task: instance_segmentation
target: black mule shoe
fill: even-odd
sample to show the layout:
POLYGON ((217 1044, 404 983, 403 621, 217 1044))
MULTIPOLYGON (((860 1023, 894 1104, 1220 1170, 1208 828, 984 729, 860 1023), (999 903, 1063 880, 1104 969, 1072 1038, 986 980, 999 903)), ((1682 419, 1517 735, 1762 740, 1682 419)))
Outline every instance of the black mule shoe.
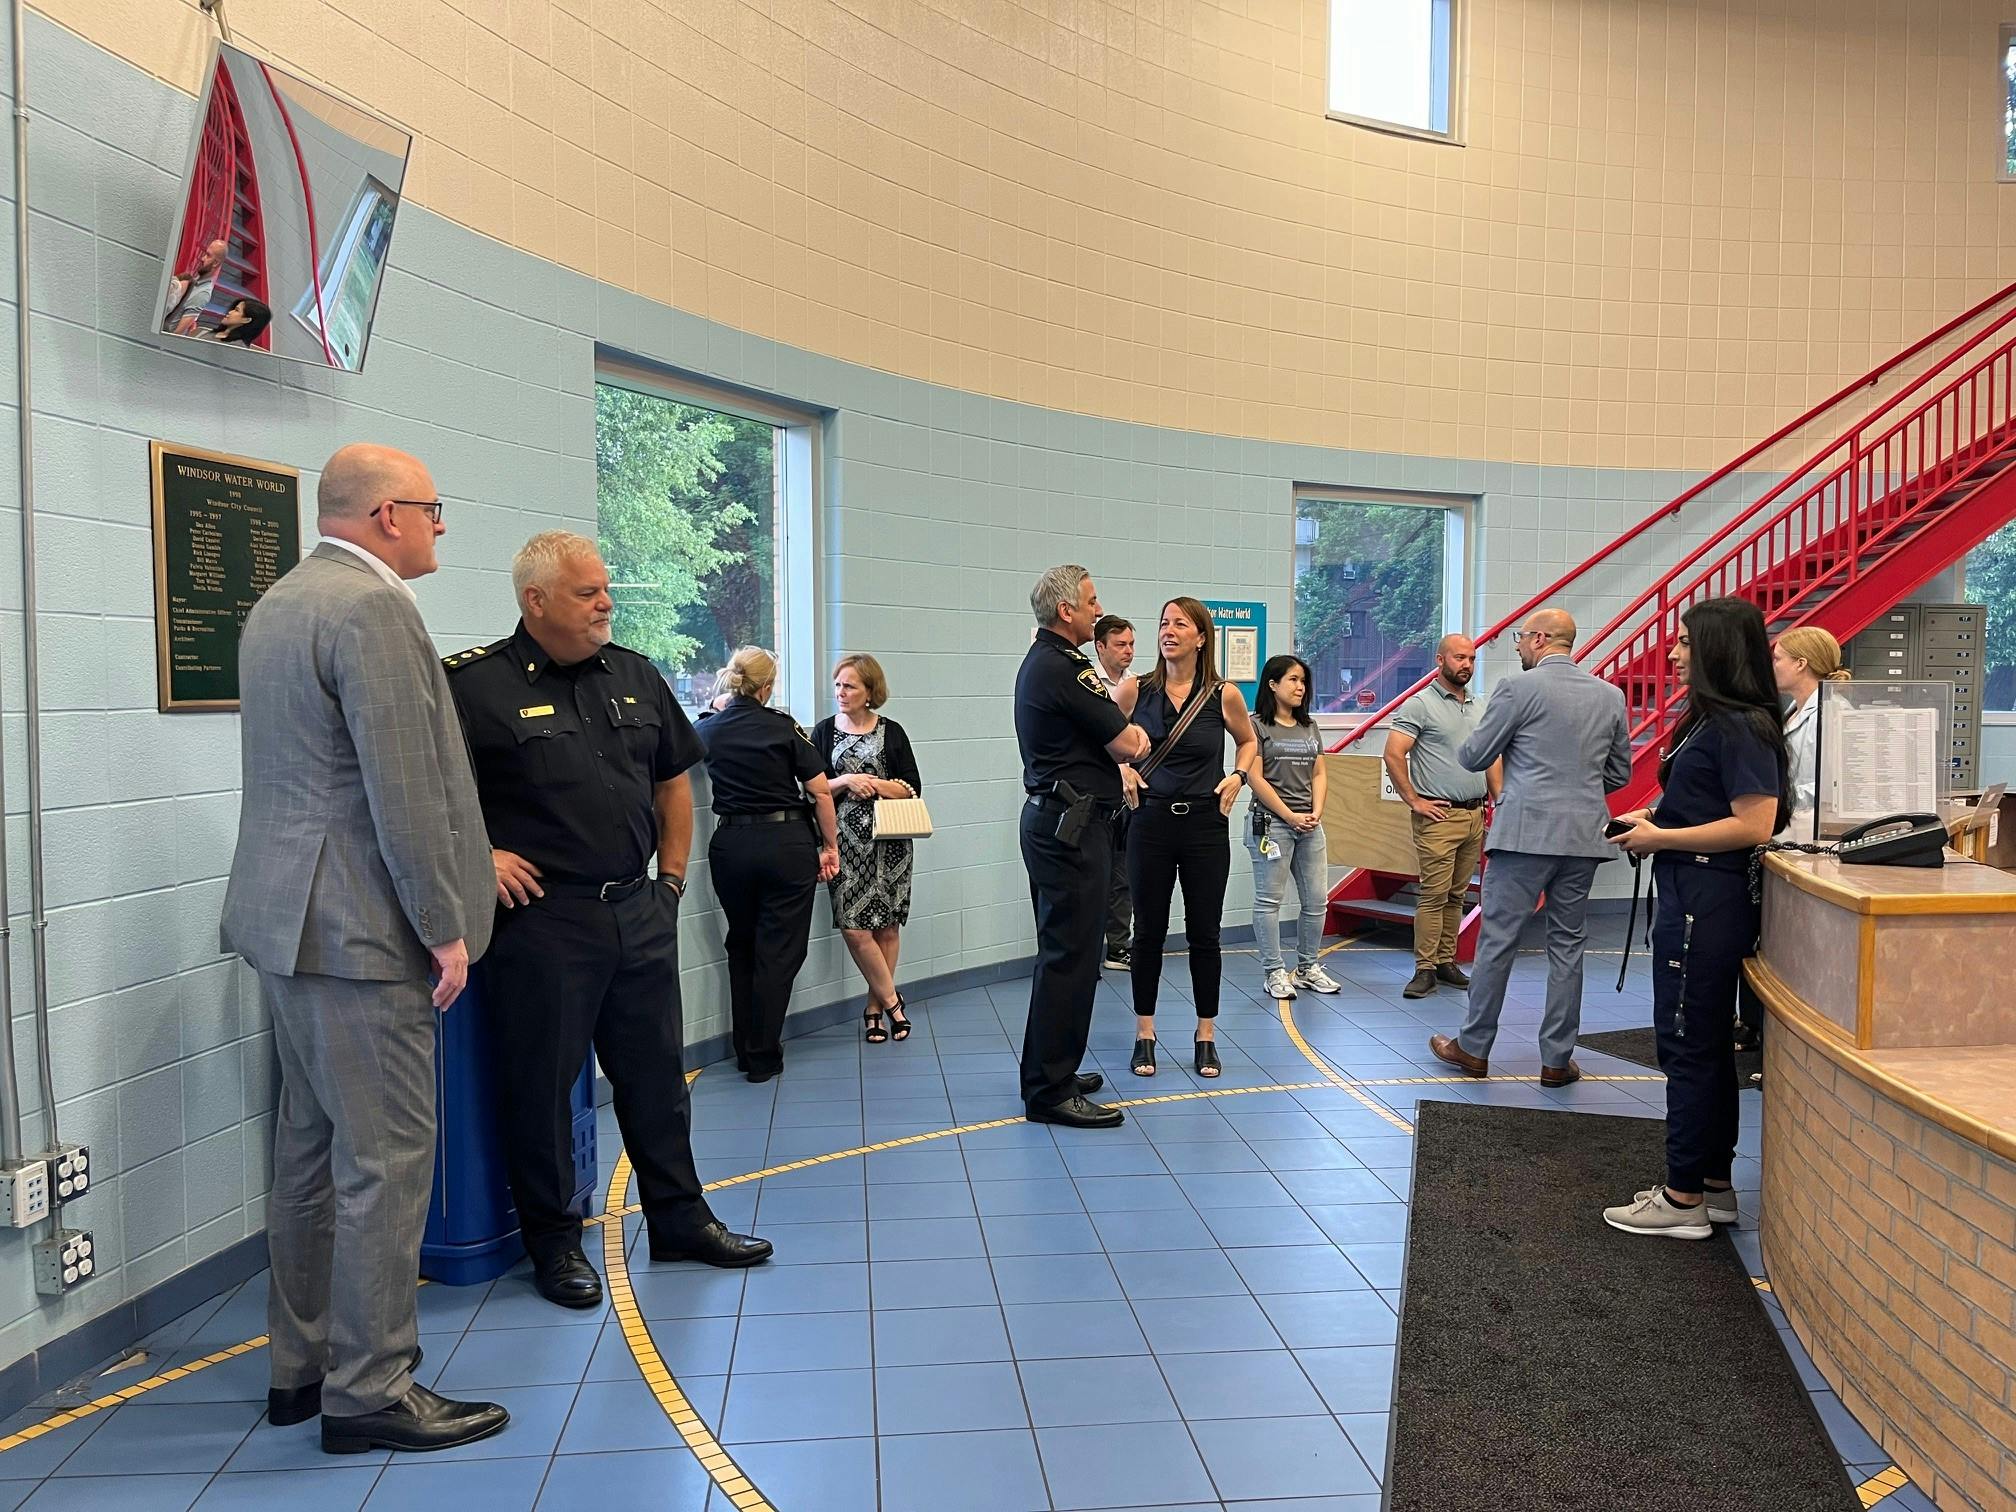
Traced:
POLYGON ((897 1018, 897 1013, 906 1013, 907 1004, 899 993, 889 1012, 893 1040, 900 1043, 909 1037, 912 1027, 911 1021, 907 1017, 897 1018))
POLYGON ((890 1037, 888 1029, 883 1026, 884 1015, 882 1011, 873 1007, 872 1004, 864 1014, 864 1039, 867 1043, 876 1044, 887 1042, 890 1037))
POLYGON ((1206 1078, 1217 1078, 1222 1070, 1215 1046, 1215 1041, 1200 1038, 1194 1041, 1194 1068, 1197 1075, 1206 1078))
POLYGON ((1156 1074, 1156 1040, 1152 1037, 1137 1038, 1130 1061, 1130 1070, 1138 1076, 1148 1077, 1156 1074))

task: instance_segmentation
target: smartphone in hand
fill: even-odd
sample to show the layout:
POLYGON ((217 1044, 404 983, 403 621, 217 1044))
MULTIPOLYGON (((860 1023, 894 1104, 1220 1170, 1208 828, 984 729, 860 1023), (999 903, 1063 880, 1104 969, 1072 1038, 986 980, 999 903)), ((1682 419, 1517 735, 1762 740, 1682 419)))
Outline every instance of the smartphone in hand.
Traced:
POLYGON ((1630 832, 1635 826, 1631 821, 1613 817, 1606 822, 1603 829, 1604 838, 1614 840, 1630 832))

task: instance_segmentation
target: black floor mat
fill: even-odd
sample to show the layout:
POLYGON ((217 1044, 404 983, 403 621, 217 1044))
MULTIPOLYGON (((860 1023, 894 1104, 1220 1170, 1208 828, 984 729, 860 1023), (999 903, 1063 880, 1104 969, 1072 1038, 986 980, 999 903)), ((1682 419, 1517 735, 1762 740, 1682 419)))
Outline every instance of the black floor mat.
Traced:
MULTIPOLYGON (((1578 1036, 1578 1046, 1626 1060, 1655 1070, 1659 1069, 1654 1030, 1643 1028, 1583 1034, 1578 1036)), ((1762 1049, 1751 1051, 1738 1050, 1735 1058, 1739 1090, 1754 1090, 1752 1075, 1763 1071, 1762 1049)))
POLYGON ((1398 1391, 1388 1480, 1389 1512, 1475 1512, 1482 1508, 1564 1512, 1857 1512, 1859 1499, 1735 1249, 1725 1238, 1682 1242, 1624 1234, 1605 1226, 1600 1210, 1658 1179, 1663 1169, 1663 1124, 1654 1120, 1427 1101, 1420 1106, 1397 1366, 1398 1391))

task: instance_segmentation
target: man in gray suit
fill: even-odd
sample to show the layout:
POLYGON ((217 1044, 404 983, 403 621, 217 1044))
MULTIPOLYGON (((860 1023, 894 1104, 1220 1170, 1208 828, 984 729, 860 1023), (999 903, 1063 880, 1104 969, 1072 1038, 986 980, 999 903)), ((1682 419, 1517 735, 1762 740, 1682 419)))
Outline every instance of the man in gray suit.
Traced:
POLYGON ((1542 1086, 1563 1087, 1581 1076, 1572 1056, 1580 1021, 1587 902, 1597 866, 1617 852, 1603 837, 1607 794, 1626 785, 1632 768, 1626 707, 1622 693, 1573 662, 1576 623, 1561 609, 1544 609, 1530 616, 1515 643, 1524 671, 1496 688, 1476 730, 1461 745, 1457 759, 1470 771, 1483 771, 1503 758, 1503 789, 1488 836, 1481 936, 1460 1035, 1431 1037, 1434 1055, 1476 1077, 1485 1075, 1521 931, 1544 896, 1549 973, 1545 1010, 1539 1039, 1542 1086))
POLYGON ((330 458, 318 484, 319 546, 261 597, 246 621, 240 648, 243 790, 238 843, 222 913, 222 943, 256 968, 272 1020, 282 1076, 269 1203, 271 1382, 268 1419, 279 1426, 322 1414, 322 1448, 331 1453, 448 1448, 499 1432, 509 1419, 498 1405, 447 1401, 417 1384, 417 1270, 435 1148, 434 1010, 447 1011, 490 938, 494 877, 470 762, 446 678, 407 582, 436 570, 441 505, 426 467, 390 448, 352 444, 330 458))

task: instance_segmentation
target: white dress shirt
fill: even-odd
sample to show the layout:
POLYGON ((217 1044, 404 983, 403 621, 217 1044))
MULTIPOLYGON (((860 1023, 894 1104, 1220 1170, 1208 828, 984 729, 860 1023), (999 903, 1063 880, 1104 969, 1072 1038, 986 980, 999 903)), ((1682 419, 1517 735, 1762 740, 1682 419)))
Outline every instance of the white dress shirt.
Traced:
POLYGON ((329 545, 350 553, 361 559, 383 579, 417 601, 417 596, 411 586, 380 558, 348 540, 324 536, 321 543, 329 545))
POLYGON ((1816 802, 1818 725, 1817 706, 1819 691, 1817 687, 1788 716, 1784 731, 1788 752, 1788 769, 1792 792, 1791 816, 1786 831, 1795 839, 1810 839, 1816 802))

